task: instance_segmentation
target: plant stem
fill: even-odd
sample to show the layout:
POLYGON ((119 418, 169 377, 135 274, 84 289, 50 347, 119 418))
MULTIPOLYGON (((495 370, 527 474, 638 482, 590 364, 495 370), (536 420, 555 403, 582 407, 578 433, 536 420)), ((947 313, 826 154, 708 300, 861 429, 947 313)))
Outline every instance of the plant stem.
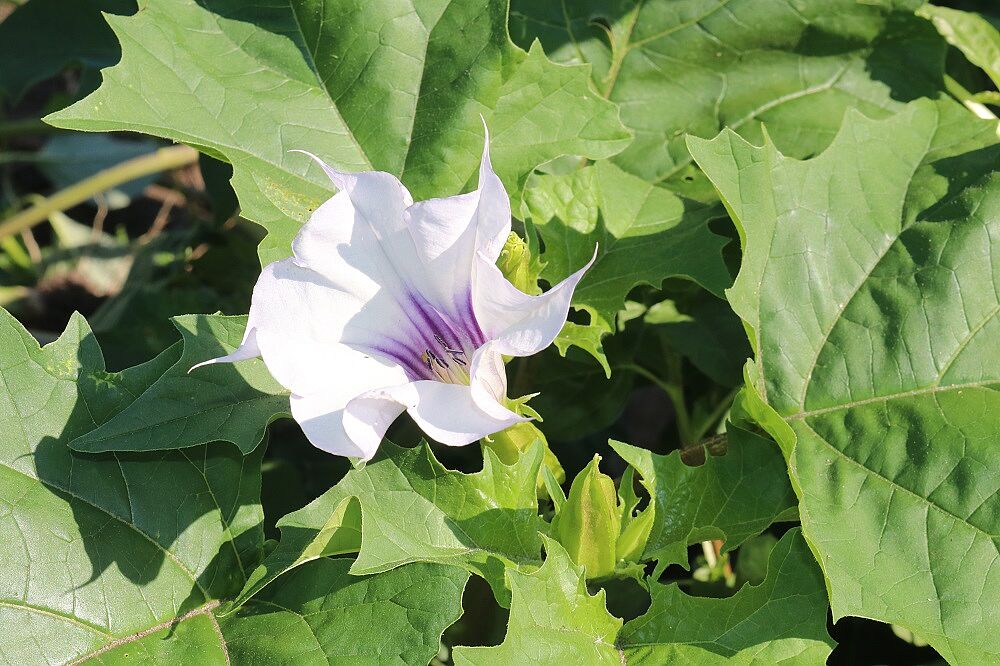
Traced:
MULTIPOLYGON (((973 94, 952 77, 945 75, 944 80, 946 90, 953 96, 961 102, 971 111, 977 116, 983 119, 996 121, 998 118, 987 106, 975 100, 973 94)), ((997 128, 998 135, 1000 135, 1000 127, 997 128)))
POLYGON ((682 446, 689 444, 690 424, 683 392, 679 387, 664 380, 645 368, 636 364, 629 363, 617 366, 624 370, 630 370, 645 378, 665 392, 673 404, 677 421, 677 427, 682 446))
POLYGON ((719 421, 732 406, 732 402, 739 390, 739 387, 729 392, 718 404, 713 410, 692 432, 692 437, 694 441, 699 441, 703 439, 709 429, 719 421))
POLYGON ((39 203, 0 222, 0 238, 19 233, 47 219, 50 214, 75 206, 93 196, 122 184, 148 175, 181 167, 194 163, 198 156, 197 151, 185 144, 162 148, 151 154, 131 159, 104 170, 48 197, 39 203))

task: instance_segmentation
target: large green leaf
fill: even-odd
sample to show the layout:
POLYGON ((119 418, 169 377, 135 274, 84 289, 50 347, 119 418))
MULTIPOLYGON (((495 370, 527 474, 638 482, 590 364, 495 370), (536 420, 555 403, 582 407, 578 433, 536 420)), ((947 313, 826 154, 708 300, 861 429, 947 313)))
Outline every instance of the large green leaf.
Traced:
POLYGON ((945 45, 929 24, 912 14, 922 0, 886 0, 880 3, 851 0, 725 0, 513 0, 511 33, 523 45, 537 38, 556 61, 593 64, 593 82, 606 98, 620 104, 623 122, 635 132, 635 142, 613 159, 620 167, 651 182, 664 182, 679 192, 697 186, 683 135, 711 137, 725 126, 751 139, 760 139, 762 123, 781 151, 801 158, 818 152, 831 141, 846 108, 858 108, 870 115, 883 115, 901 107, 901 101, 936 95, 942 88, 942 65, 945 45))
POLYGON ((65 663, 119 644, 132 644, 190 611, 194 650, 211 631, 210 611, 220 597, 238 593, 259 556, 263 538, 259 497, 261 452, 245 459, 231 446, 204 446, 171 453, 86 455, 71 453, 66 442, 98 425, 133 400, 177 358, 174 351, 123 373, 106 373, 100 349, 83 319, 75 315, 59 340, 43 348, 5 311, 0 310, 0 491, 0 619, 0 657, 11 663, 65 663))
POLYGON ((529 574, 509 569, 508 576, 512 593, 511 613, 506 636, 502 644, 494 647, 457 647, 454 651, 455 666, 526 664, 560 664, 573 663, 616 666, 623 663, 623 658, 613 642, 623 622, 608 612, 603 591, 591 596, 587 590, 583 569, 574 564, 561 545, 546 539, 547 556, 542 568, 529 574))
POLYGON ((751 139, 761 138, 764 124, 777 146, 792 156, 805 157, 822 150, 832 138, 846 109, 858 108, 875 117, 901 109, 903 101, 941 93, 945 43, 927 22, 912 14, 920 0, 865 3, 852 0, 690 0, 512 0, 511 33, 522 46, 538 39, 557 62, 591 64, 593 83, 603 96, 620 105, 623 122, 635 133, 635 141, 610 161, 637 179, 599 162, 595 170, 545 177, 527 193, 528 213, 535 218, 546 244, 546 279, 560 279, 588 258, 598 242, 601 246, 598 262, 581 284, 573 305, 592 311, 592 325, 607 333, 630 288, 643 282, 658 284, 671 275, 687 275, 718 294, 730 278, 719 255, 722 240, 710 233, 705 222, 719 212, 695 200, 712 201, 715 195, 694 168, 683 138, 687 134, 709 138, 726 126, 751 139))
POLYGON ((744 237, 744 261, 729 300, 751 330, 757 360, 748 371, 750 408, 782 444, 799 498, 803 529, 827 577, 834 616, 861 615, 904 626, 932 644, 949 662, 990 663, 1000 660, 1000 475, 1000 425, 995 416, 1000 406, 1000 265, 993 259, 1000 250, 1000 149, 993 122, 980 121, 954 103, 923 101, 881 122, 852 113, 825 153, 806 162, 787 158, 770 141, 757 148, 728 130, 712 141, 691 140, 691 149, 724 198, 744 237))
POLYGON ((650 495, 653 524, 642 558, 646 560, 657 560, 660 571, 671 563, 688 567, 687 545, 711 539, 725 540, 724 551, 731 550, 748 538, 761 532, 784 512, 795 506, 795 495, 785 477, 781 453, 773 442, 752 433, 729 425, 727 452, 722 456, 707 455, 704 464, 694 467, 682 462, 679 450, 665 456, 612 440, 611 447, 641 474, 643 484, 650 495))
POLYGON ((469 574, 459 568, 430 564, 415 564, 372 576, 349 575, 350 560, 319 559, 281 579, 235 615, 217 618, 209 605, 129 639, 113 642, 87 660, 88 664, 122 665, 147 664, 217 666, 284 663, 302 665, 341 663, 376 664, 426 664, 439 652, 441 633, 461 615, 461 597, 469 574))
POLYGON ((282 533, 279 545, 252 574, 237 604, 245 601, 286 571, 324 555, 360 551, 350 571, 354 574, 369 574, 385 571, 406 563, 420 561, 456 565, 485 577, 500 600, 506 602, 509 597, 504 581, 505 566, 539 565, 541 550, 539 532, 546 526, 537 512, 536 481, 543 448, 536 444, 512 465, 504 465, 490 448, 484 448, 484 469, 472 475, 444 469, 426 445, 406 450, 384 441, 376 458, 361 468, 352 470, 334 487, 303 508, 282 518, 277 524, 282 533))
POLYGON ((826 630, 827 602, 822 576, 799 529, 788 532, 776 545, 769 556, 766 577, 758 586, 744 586, 732 597, 721 599, 692 597, 682 592, 676 584, 664 585, 655 581, 649 581, 652 604, 647 613, 627 623, 618 636, 618 643, 629 665, 690 664, 725 664, 731 666, 757 664, 824 664, 834 645, 826 630))
POLYGON ((289 255, 289 241, 311 210, 331 194, 331 184, 319 168, 293 149, 309 150, 344 170, 379 169, 399 175, 417 198, 453 194, 473 182, 482 146, 481 113, 492 130, 495 168, 516 197, 523 179, 534 166, 565 154, 605 157, 623 149, 630 137, 619 122, 617 108, 589 91, 587 69, 550 64, 538 46, 525 53, 508 39, 506 3, 487 0, 435 1, 418 3, 297 0, 160 0, 130 18, 108 17, 122 44, 122 63, 104 72, 104 85, 88 98, 46 119, 56 125, 89 131, 134 130, 186 142, 234 164, 233 182, 244 216, 265 226, 271 233, 260 251, 265 262, 289 255))
POLYGON ((427 664, 438 653, 442 632, 462 615, 461 599, 469 573, 456 567, 424 563, 412 564, 371 576, 356 576, 349 573, 350 560, 324 558, 305 565, 281 578, 242 608, 238 614, 219 620, 230 658, 233 664, 292 664, 304 666, 350 663, 363 664, 427 664))
POLYGON ((196 363, 227 354, 239 345, 246 325, 246 316, 186 315, 173 320, 183 338, 183 351, 178 360, 132 402, 115 411, 110 419, 97 428, 71 441, 72 449, 88 452, 121 451, 144 451, 178 449, 219 440, 233 442, 245 453, 252 451, 262 440, 266 426, 277 417, 289 415, 288 393, 272 379, 261 360, 256 359, 233 364, 210 365, 188 372, 196 363))
POLYGON ((553 283, 566 277, 588 261, 597 249, 597 259, 574 293, 573 306, 591 312, 591 324, 608 333, 613 329, 616 313, 624 307, 625 297, 638 284, 660 285, 667 276, 683 276, 693 279, 720 296, 731 280, 722 258, 722 248, 728 240, 709 231, 707 220, 719 214, 714 209, 680 197, 665 189, 653 186, 604 160, 594 165, 563 175, 542 175, 535 178, 525 197, 526 211, 545 244, 543 277, 553 283))

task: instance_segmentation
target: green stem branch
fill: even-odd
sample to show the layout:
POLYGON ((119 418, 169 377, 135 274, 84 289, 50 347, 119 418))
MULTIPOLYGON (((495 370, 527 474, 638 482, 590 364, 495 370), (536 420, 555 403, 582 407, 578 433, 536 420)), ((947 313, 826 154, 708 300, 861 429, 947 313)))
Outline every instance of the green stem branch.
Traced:
POLYGON ((692 432, 692 437, 694 441, 701 441, 712 426, 717 424, 720 420, 730 408, 739 388, 731 390, 702 421, 692 432))
POLYGON ((644 367, 630 363, 617 366, 624 370, 630 370, 651 382, 665 392, 673 404, 677 421, 677 428, 683 446, 689 443, 690 425, 689 418, 683 392, 680 387, 665 381, 644 367))
POLYGON ((194 163, 198 156, 197 150, 185 145, 177 145, 159 149, 153 153, 128 160, 98 173, 52 195, 35 205, 0 222, 0 238, 17 234, 47 219, 52 213, 64 210, 83 202, 95 195, 114 188, 124 183, 152 174, 182 167, 194 163))
MULTIPOLYGON (((962 103, 971 111, 980 118, 995 121, 999 118, 985 105, 975 100, 974 95, 951 76, 945 75, 944 80, 946 90, 954 97, 962 103)), ((998 134, 1000 134, 1000 127, 998 127, 998 134)))

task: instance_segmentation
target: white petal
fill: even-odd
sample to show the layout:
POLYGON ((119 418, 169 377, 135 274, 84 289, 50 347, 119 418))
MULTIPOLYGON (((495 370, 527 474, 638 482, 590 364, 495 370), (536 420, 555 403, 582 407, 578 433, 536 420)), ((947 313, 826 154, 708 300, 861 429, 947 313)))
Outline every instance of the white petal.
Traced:
POLYGON ((337 286, 362 298, 370 297, 381 289, 402 290, 405 280, 400 270, 413 262, 415 256, 410 235, 403 222, 404 212, 412 203, 412 198, 403 185, 391 174, 376 171, 351 174, 337 171, 315 156, 305 153, 319 164, 341 191, 318 208, 295 237, 292 245, 293 253, 299 263, 321 273, 337 286))
POLYGON ((480 165, 478 191, 480 195, 479 228, 479 239, 477 243, 477 250, 482 253, 492 262, 496 262, 511 230, 511 211, 508 195, 500 179, 492 169, 489 148, 489 134, 484 118, 485 143, 480 165))
POLYGON ((487 133, 481 162, 478 189, 466 194, 417 202, 408 208, 405 215, 406 223, 412 234, 415 250, 426 274, 423 286, 426 295, 443 312, 460 316, 467 307, 475 252, 480 251, 496 260, 510 232, 511 216, 509 199, 501 181, 492 170, 489 155, 489 138, 487 133))
POLYGON ((428 380, 421 380, 404 385, 371 392, 394 400, 404 406, 417 425, 431 438, 442 444, 450 446, 462 446, 476 441, 527 419, 505 409, 495 410, 493 414, 483 410, 475 401, 470 386, 458 384, 449 384, 428 380))
POLYGON ((487 338, 492 340, 496 350, 508 356, 527 356, 536 353, 551 344, 565 323, 574 289, 595 260, 597 255, 596 247, 594 255, 585 266, 543 294, 535 296, 523 293, 510 283, 489 257, 479 254, 477 259, 473 285, 473 303, 477 319, 487 338))
POLYGON ((403 411, 402 405, 390 400, 356 398, 344 404, 338 392, 318 393, 309 396, 291 395, 291 410, 294 418, 299 423, 310 442, 316 447, 333 454, 370 460, 376 452, 388 427, 403 411))
POLYGON ((394 299, 378 294, 367 302, 337 288, 322 276, 288 259, 268 265, 262 272, 253 292, 248 329, 252 328, 258 350, 269 370, 278 382, 295 394, 306 395, 325 390, 334 380, 352 386, 359 374, 370 375, 380 383, 362 385, 347 397, 353 397, 373 387, 402 383, 410 380, 400 363, 417 366, 419 358, 400 353, 394 342, 380 333, 385 327, 406 331, 410 321, 396 304, 394 299))
POLYGON ((497 419, 508 419, 511 413, 503 404, 506 398, 507 386, 507 380, 503 356, 492 342, 487 342, 474 353, 471 364, 470 379, 470 388, 473 400, 480 409, 497 419))
POLYGON ((191 367, 188 371, 189 373, 201 367, 219 363, 232 363, 259 357, 260 353, 256 338, 256 328, 253 324, 253 320, 248 316, 248 323, 244 333, 244 337, 239 347, 229 354, 219 357, 201 362, 191 367))

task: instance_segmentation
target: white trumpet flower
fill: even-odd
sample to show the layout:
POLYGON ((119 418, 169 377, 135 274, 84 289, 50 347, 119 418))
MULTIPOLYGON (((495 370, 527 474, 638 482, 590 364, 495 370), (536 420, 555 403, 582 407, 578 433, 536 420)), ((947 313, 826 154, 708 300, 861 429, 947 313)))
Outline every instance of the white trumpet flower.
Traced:
POLYGON ((507 385, 503 356, 529 356, 550 345, 566 320, 573 291, 592 261, 542 295, 527 295, 512 285, 495 264, 512 227, 508 194, 490 165, 488 135, 475 192, 417 203, 396 177, 384 172, 343 173, 310 154, 340 191, 316 210, 293 241, 293 257, 267 265, 255 286, 246 330, 240 347, 230 354, 195 366, 261 357, 274 378, 291 392, 291 413, 314 445, 330 453, 369 460, 374 455, 389 425, 405 410, 429 437, 445 445, 462 446, 526 420, 505 406, 507 385))

